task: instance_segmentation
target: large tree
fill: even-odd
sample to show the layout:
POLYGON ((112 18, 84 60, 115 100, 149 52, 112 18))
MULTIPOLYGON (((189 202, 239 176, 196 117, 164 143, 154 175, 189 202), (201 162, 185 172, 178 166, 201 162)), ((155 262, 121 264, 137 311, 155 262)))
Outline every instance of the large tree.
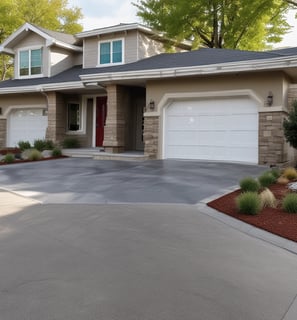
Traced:
MULTIPOLYGON (((0 44, 12 33, 23 24, 27 22, 52 30, 73 34, 82 31, 83 28, 79 21, 83 16, 80 8, 75 7, 69 8, 68 5, 68 0, 0 0, 0 44)), ((3 80, 11 75, 12 71, 12 61, 10 57, 2 54, 0 57, 0 80, 3 80)))
POLYGON ((286 20, 286 15, 289 9, 297 5, 297 1, 293 0, 139 0, 134 4, 138 10, 137 14, 146 24, 155 29, 164 32, 169 36, 178 40, 185 39, 192 39, 194 48, 202 46, 214 48, 224 48, 254 50, 261 50, 269 47, 271 44, 281 42, 283 35, 291 28, 286 20))

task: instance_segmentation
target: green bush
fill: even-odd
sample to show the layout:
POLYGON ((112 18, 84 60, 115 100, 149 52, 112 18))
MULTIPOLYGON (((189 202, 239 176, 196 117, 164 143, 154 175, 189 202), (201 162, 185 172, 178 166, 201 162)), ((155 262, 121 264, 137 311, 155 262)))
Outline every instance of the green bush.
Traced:
POLYGON ((242 213, 250 215, 257 215, 261 209, 261 200, 259 195, 255 192, 245 192, 240 195, 236 198, 236 202, 237 206, 239 212, 242 213))
POLYGON ((15 155, 11 153, 8 153, 4 156, 3 161, 3 162, 8 163, 13 163, 15 160, 15 155))
POLYGON ((276 182, 277 178, 269 171, 264 173, 258 178, 261 187, 266 188, 270 186, 276 182))
POLYGON ((60 157, 62 154, 62 152, 60 148, 56 147, 52 150, 52 156, 55 157, 60 157))
POLYGON ((63 147, 66 148, 78 148, 80 147, 79 140, 75 137, 68 137, 66 138, 65 138, 62 144, 63 147))
POLYGON ((18 144, 19 149, 22 151, 26 150, 31 148, 31 145, 29 141, 19 141, 18 144))
POLYGON ((240 180, 240 187, 242 192, 258 192, 260 186, 258 182, 258 181, 251 177, 247 177, 240 180))
POLYGON ((30 151, 29 149, 28 155, 28 159, 31 161, 36 161, 41 159, 42 157, 42 155, 40 151, 36 149, 31 149, 30 151))
POLYGON ((272 170, 270 171, 273 176, 277 179, 281 176, 281 172, 280 169, 276 168, 272 168, 274 169, 270 169, 272 170))
POLYGON ((34 141, 33 147, 36 149, 40 151, 49 150, 53 150, 54 146, 54 145, 53 141, 49 140, 38 139, 34 141))
POLYGON ((284 199, 283 200, 282 206, 284 210, 285 211, 289 213, 297 213, 297 194, 295 193, 291 193, 287 195, 286 195, 284 199))

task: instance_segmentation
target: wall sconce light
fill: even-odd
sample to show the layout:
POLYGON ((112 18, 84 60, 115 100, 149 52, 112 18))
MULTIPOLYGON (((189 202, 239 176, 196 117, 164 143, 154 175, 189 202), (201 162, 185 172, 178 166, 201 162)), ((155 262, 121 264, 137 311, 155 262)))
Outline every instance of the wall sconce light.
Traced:
POLYGON ((0 106, 0 115, 2 115, 2 108, 0 106))
POLYGON ((268 106, 272 106, 273 102, 273 94, 270 90, 267 97, 267 101, 266 101, 268 106))
POLYGON ((152 112, 155 108, 155 104, 154 100, 151 99, 149 103, 149 108, 152 112))

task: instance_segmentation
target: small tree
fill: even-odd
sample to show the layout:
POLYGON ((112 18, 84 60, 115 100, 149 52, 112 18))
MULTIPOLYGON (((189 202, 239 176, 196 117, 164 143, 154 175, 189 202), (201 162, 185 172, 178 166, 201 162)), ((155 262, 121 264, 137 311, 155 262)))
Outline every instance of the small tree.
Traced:
POLYGON ((289 112, 288 117, 289 118, 285 119, 283 123, 284 133, 286 140, 293 148, 297 149, 297 100, 293 101, 292 110, 289 112))

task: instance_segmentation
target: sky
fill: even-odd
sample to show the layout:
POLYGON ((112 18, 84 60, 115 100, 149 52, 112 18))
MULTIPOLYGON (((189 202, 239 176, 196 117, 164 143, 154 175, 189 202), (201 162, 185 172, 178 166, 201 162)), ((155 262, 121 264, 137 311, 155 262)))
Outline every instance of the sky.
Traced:
MULTIPOLYGON (((133 1, 129 0, 68 0, 69 5, 70 7, 75 6, 81 8, 84 16, 83 20, 81 22, 83 26, 85 31, 103 27, 115 25, 121 23, 141 22, 136 15, 136 9, 131 2, 137 2, 137 0, 133 1)), ((281 43, 275 45, 275 48, 279 48, 293 46, 297 46, 297 19, 295 19, 296 10, 295 12, 292 11, 288 16, 288 23, 294 27, 291 32, 286 35, 281 43)))

